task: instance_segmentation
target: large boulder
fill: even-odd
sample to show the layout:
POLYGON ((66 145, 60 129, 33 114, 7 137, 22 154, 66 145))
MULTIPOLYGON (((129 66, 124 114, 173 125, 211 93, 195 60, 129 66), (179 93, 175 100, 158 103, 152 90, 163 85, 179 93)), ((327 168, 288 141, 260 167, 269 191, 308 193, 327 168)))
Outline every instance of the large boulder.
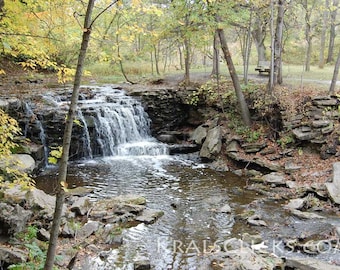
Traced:
MULTIPOLYGON (((55 197, 50 195, 39 189, 35 188, 31 188, 28 190, 24 190, 19 186, 9 188, 5 188, 2 192, 3 200, 12 204, 24 204, 37 214, 41 216, 44 216, 52 219, 53 215, 55 206, 55 197)), ((64 205, 63 209, 63 213, 66 213, 66 206, 64 205)))
POLYGON ((12 205, 4 203, 0 203, 0 235, 9 235, 17 233, 22 231, 26 228, 28 220, 29 220, 32 215, 32 211, 26 210, 19 205, 12 206, 12 205))
POLYGON ((222 145, 222 139, 221 128, 220 126, 216 126, 208 131, 206 138, 204 142, 200 151, 200 157, 209 159, 213 159, 220 153, 222 145))
POLYGON ((35 161, 30 155, 26 154, 12 154, 9 159, 5 160, 0 160, 0 168, 12 167, 10 168, 15 169, 16 169, 23 172, 32 172, 35 168, 35 161))
POLYGON ((202 145, 204 141, 206 138, 208 131, 208 127, 203 125, 197 127, 192 134, 190 138, 190 140, 199 145, 202 145))

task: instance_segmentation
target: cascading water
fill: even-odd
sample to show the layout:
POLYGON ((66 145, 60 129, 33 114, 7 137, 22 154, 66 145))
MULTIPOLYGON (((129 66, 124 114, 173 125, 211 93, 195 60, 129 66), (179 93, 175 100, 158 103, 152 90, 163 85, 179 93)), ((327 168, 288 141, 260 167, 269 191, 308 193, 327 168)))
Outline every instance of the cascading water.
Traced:
POLYGON ((140 102, 126 95, 124 91, 110 88, 112 87, 102 87, 92 90, 92 99, 84 99, 79 101, 78 117, 83 126, 84 134, 83 148, 87 158, 91 158, 94 156, 115 156, 164 155, 168 153, 166 145, 157 142, 150 134, 150 121, 140 102))
POLYGON ((33 112, 31 105, 27 102, 24 102, 24 107, 25 115, 27 120, 24 127, 23 132, 25 137, 29 137, 28 135, 28 131, 30 123, 30 122, 34 122, 39 132, 38 136, 43 147, 44 151, 44 166, 48 165, 47 164, 48 157, 49 153, 49 150, 47 145, 46 138, 45 130, 42 123, 39 119, 37 115, 33 112))

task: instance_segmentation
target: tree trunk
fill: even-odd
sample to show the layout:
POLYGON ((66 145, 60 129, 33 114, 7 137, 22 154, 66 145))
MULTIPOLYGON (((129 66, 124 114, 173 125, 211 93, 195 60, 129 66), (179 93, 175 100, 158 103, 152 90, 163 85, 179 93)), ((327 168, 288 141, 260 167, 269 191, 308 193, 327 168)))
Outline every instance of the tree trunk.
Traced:
POLYGON ((264 61, 266 61, 265 48, 264 44, 266 29, 266 25, 259 17, 259 15, 258 14, 254 24, 254 28, 252 31, 252 37, 254 41, 256 47, 258 58, 258 63, 264 61))
POLYGON ((64 132, 62 157, 60 161, 59 168, 58 184, 56 194, 56 203, 52 226, 50 234, 50 238, 44 270, 52 270, 53 268, 59 232, 60 223, 61 219, 64 200, 64 196, 63 183, 66 183, 67 167, 69 156, 69 152, 71 141, 72 129, 77 107, 80 85, 86 53, 91 33, 91 16, 95 0, 89 0, 85 17, 84 27, 82 41, 78 59, 73 89, 70 106, 64 132))
POLYGON ((323 23, 321 31, 320 40, 320 45, 319 62, 318 67, 322 69, 324 66, 325 62, 324 55, 326 43, 326 35, 327 27, 328 13, 327 8, 329 5, 329 0, 325 0, 325 6, 326 8, 324 12, 323 13, 323 23))
POLYGON ((156 74, 159 75, 160 75, 159 66, 159 58, 158 56, 159 54, 157 50, 157 46, 155 45, 153 45, 154 53, 155 64, 156 74))
POLYGON ((333 0, 332 10, 330 13, 330 35, 329 43, 327 61, 325 62, 329 63, 333 61, 334 48, 336 33, 336 21, 337 13, 339 2, 339 0, 333 0))
POLYGON ((184 79, 185 85, 189 85, 190 83, 190 48, 189 43, 190 43, 188 39, 186 37, 184 40, 185 53, 184 54, 185 74, 184 79))
POLYGON ((274 48, 274 85, 277 84, 282 84, 283 81, 282 76, 282 46, 283 32, 284 12, 284 0, 279 0, 278 3, 278 9, 276 27, 275 35, 274 48))
POLYGON ((239 81, 230 53, 226 40, 225 35, 223 29, 217 29, 221 45, 225 60, 226 60, 228 68, 234 87, 237 98, 240 108, 243 121, 246 126, 250 126, 251 124, 250 114, 249 109, 246 102, 243 94, 241 88, 239 81))
POLYGON ((335 93, 335 87, 337 82, 338 72, 339 74, 340 60, 340 50, 339 50, 336 63, 335 66, 333 75, 330 88, 329 90, 329 94, 332 95, 336 94, 335 93))
POLYGON ((306 56, 305 71, 310 71, 311 54, 312 52, 312 39, 310 36, 307 40, 307 45, 306 56))
POLYGON ((253 10, 251 10, 250 16, 249 23, 246 36, 244 50, 244 64, 243 62, 244 68, 244 82, 247 86, 248 83, 249 62, 251 50, 251 32, 252 22, 253 10))
POLYGON ((218 45, 219 38, 218 33, 219 32, 215 31, 213 43, 213 67, 211 75, 214 75, 219 76, 219 70, 220 63, 219 61, 220 57, 220 53, 218 45))
POLYGON ((179 59, 180 64, 180 68, 178 69, 182 70, 184 69, 183 66, 184 66, 183 61, 183 54, 182 49, 180 45, 178 45, 179 59))

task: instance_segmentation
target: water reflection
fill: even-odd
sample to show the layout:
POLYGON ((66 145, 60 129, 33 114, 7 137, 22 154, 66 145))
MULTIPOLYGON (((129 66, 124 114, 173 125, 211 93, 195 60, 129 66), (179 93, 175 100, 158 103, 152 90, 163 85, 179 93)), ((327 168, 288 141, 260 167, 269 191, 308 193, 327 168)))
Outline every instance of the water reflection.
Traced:
MULTIPOLYGON (((233 215, 216 211, 227 203, 237 210, 254 199, 253 192, 243 191, 242 197, 232 192, 235 187, 242 189, 245 183, 241 178, 231 173, 213 171, 179 156, 132 156, 128 157, 107 157, 80 163, 74 163, 70 166, 67 180, 70 187, 82 186, 94 188, 93 199, 131 193, 145 196, 148 208, 163 210, 165 215, 152 225, 141 224, 123 232, 124 245, 109 256, 117 257, 112 260, 116 263, 102 261, 97 259, 87 263, 94 269, 133 269, 133 262, 137 254, 144 254, 149 258, 156 269, 198 269, 197 265, 202 265, 204 258, 203 253, 207 252, 213 247, 215 242, 222 241, 232 236, 234 221, 233 215)), ((51 186, 56 174, 51 173, 37 179, 37 187, 45 190, 51 186)))

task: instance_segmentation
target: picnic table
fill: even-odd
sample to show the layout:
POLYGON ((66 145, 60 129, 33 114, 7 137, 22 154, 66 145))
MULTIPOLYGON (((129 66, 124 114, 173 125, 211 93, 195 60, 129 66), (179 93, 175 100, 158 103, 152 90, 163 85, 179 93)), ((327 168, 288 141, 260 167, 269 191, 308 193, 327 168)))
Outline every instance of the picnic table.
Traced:
POLYGON ((258 71, 261 75, 262 73, 266 73, 270 74, 270 62, 268 61, 259 61, 258 65, 255 67, 255 71, 258 71))

